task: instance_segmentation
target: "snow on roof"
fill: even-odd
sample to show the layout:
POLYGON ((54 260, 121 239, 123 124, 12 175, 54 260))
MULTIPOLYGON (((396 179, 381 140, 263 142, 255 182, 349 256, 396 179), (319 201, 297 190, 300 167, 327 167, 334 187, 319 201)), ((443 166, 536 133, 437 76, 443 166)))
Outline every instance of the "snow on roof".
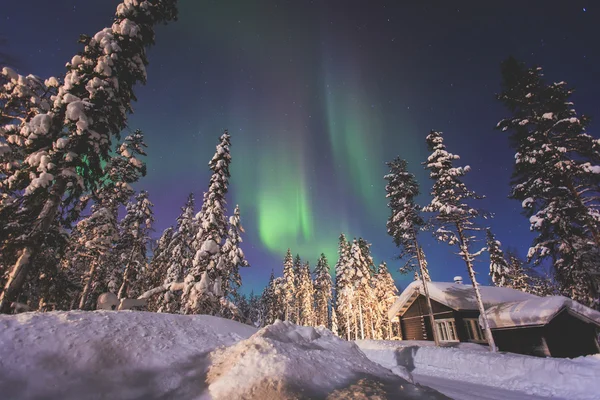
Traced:
POLYGON ((547 297, 535 297, 526 300, 506 303, 493 306, 486 310, 491 329, 497 328, 516 327, 536 325, 544 325, 548 323, 560 312, 565 309, 581 318, 595 323, 600 325, 600 312, 594 310, 572 300, 568 298, 560 296, 551 296, 547 297))
MULTIPOLYGON (((474 290, 471 285, 442 282, 428 282, 427 286, 429 290, 430 298, 455 310, 478 310, 474 290)), ((485 286, 480 285, 479 288, 485 308, 501 303, 520 301, 538 297, 531 294, 508 288, 485 286)), ((401 294, 387 314, 392 317, 398 314, 403 307, 408 305, 417 294, 424 294, 421 281, 413 281, 401 294)))

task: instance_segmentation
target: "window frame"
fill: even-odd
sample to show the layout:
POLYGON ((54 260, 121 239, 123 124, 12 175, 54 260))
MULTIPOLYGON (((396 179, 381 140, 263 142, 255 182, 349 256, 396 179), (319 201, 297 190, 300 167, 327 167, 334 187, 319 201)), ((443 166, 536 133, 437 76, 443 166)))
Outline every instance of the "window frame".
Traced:
POLYGON ((464 323, 468 341, 476 343, 486 343, 487 341, 485 336, 485 332, 481 328, 478 318, 463 318, 464 323), (476 328, 473 330, 473 326, 476 328), (478 338, 474 336, 480 336, 478 338), (472 334, 475 333, 475 335, 472 334))
POLYGON ((455 343, 460 341, 456 327, 456 322, 455 318, 446 318, 442 319, 435 319, 435 329, 438 334, 438 338, 440 342, 449 343, 455 343), (450 339, 450 332, 453 332, 454 339, 450 339))

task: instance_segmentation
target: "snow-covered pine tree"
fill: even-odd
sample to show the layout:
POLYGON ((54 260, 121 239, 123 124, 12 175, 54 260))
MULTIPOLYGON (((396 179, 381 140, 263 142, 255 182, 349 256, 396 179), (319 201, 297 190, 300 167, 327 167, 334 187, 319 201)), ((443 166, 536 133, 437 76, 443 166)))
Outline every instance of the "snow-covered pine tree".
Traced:
POLYGON ((230 150, 231 140, 229 133, 226 129, 221 136, 214 155, 209 164, 212 173, 209 184, 209 188, 205 195, 201 211, 197 217, 199 228, 194 241, 194 248, 196 252, 193 261, 193 266, 185 278, 186 286, 183 293, 182 304, 182 311, 186 314, 204 313, 214 315, 220 313, 220 299, 224 294, 203 291, 199 284, 202 276, 205 271, 210 282, 220 281, 220 289, 224 280, 229 279, 225 274, 227 260, 222 251, 222 246, 227 234, 228 226, 226 203, 225 197, 228 191, 230 174, 229 167, 231 160, 230 150))
POLYGON ((505 282, 505 286, 514 289, 519 290, 539 296, 543 296, 556 295, 558 291, 556 287, 549 278, 538 275, 536 272, 521 259, 515 250, 510 249, 506 252, 507 264, 506 272, 504 276, 505 282))
POLYGON ((501 243, 496 238, 489 228, 486 228, 486 234, 487 250, 490 256, 490 273, 491 279, 495 286, 502 287, 507 286, 507 278, 510 268, 503 252, 500 247, 501 243))
POLYGON ((322 253, 317 263, 314 273, 315 310, 315 316, 314 325, 319 326, 330 327, 330 322, 329 311, 332 299, 332 281, 326 256, 322 253))
POLYGON ((426 169, 430 171, 430 177, 435 181, 431 192, 433 199, 423 210, 434 214, 432 222, 438 226, 433 235, 439 240, 459 247, 459 254, 465 263, 475 294, 487 341, 492 352, 497 350, 486 315, 474 269, 474 260, 483 250, 472 252, 471 248, 474 237, 472 232, 479 230, 474 225, 476 218, 481 214, 478 210, 469 205, 468 201, 480 199, 473 191, 469 190, 461 178, 470 170, 470 166, 460 167, 453 167, 453 161, 458 160, 460 156, 447 152, 441 132, 431 131, 426 140, 431 153, 425 164, 426 169))
POLYGON ((109 262, 109 257, 114 245, 118 238, 118 230, 116 218, 116 211, 111 205, 108 200, 100 198, 92 207, 90 216, 81 220, 77 225, 77 229, 82 234, 78 237, 77 258, 84 259, 84 263, 89 266, 83 279, 82 284, 82 290, 79 302, 79 309, 90 309, 94 303, 90 298, 91 293, 96 290, 101 292, 112 289, 116 289, 115 287, 109 288, 108 286, 101 283, 110 279, 109 262))
POLYGON ((101 179, 100 188, 94 198, 95 203, 91 210, 92 214, 77 224, 78 235, 74 253, 78 258, 83 257, 88 258, 84 263, 87 267, 82 282, 82 290, 79 303, 80 310, 89 307, 94 303, 89 299, 93 290, 98 294, 103 291, 117 292, 119 288, 123 270, 118 267, 119 260, 114 251, 119 238, 118 233, 117 216, 119 207, 125 204, 134 192, 130 185, 146 173, 145 163, 138 158, 146 154, 142 131, 137 130, 132 134, 126 137, 122 144, 117 146, 117 151, 108 161, 104 168, 104 175, 101 179), (106 233, 105 237, 100 237, 102 231, 106 233))
POLYGON ((376 309, 378 314, 376 330, 377 334, 377 339, 385 339, 390 340, 393 336, 392 327, 392 323, 388 315, 388 312, 398 297, 398 290, 385 262, 383 262, 379 265, 377 273, 374 278, 374 285, 376 300, 376 309))
POLYGON ((331 322, 330 329, 334 335, 339 336, 339 330, 337 316, 335 309, 336 308, 332 306, 331 311, 331 322))
MULTIPOLYGON (((149 276, 146 282, 145 291, 162 285, 167 273, 170 261, 170 253, 166 250, 169 248, 173 235, 174 230, 173 227, 169 227, 164 230, 159 240, 155 243, 151 260, 149 264, 149 276)), ((147 299, 146 310, 156 312, 158 309, 159 298, 155 296, 147 299)))
POLYGON ((119 230, 119 239, 116 246, 115 253, 115 257, 123 267, 123 276, 121 285, 117 294, 118 298, 135 298, 143 292, 146 285, 144 281, 147 277, 148 272, 147 267, 147 251, 154 218, 152 209, 153 205, 148 198, 148 192, 142 190, 135 198, 135 200, 127 204, 126 209, 126 214, 120 223, 119 230))
MULTIPOLYGON (((194 215, 194 208, 195 206, 193 193, 190 193, 177 219, 176 227, 165 251, 166 257, 166 272, 162 277, 161 285, 167 285, 182 281, 184 277, 192 267, 192 261, 195 253, 192 246, 192 242, 197 231, 194 215)), ((181 293, 178 291, 166 290, 157 300, 157 312, 174 313, 180 312, 181 307, 181 293)))
POLYGON ((229 217, 229 227, 227 237, 223 246, 222 251, 225 258, 225 270, 222 271, 223 277, 223 285, 222 290, 225 297, 231 296, 243 284, 239 272, 239 267, 250 267, 240 246, 242 242, 241 234, 244 230, 241 224, 240 213, 239 206, 236 205, 233 216, 229 217))
POLYGON ((248 307, 249 305, 248 318, 252 326, 257 327, 263 327, 265 319, 263 313, 262 300, 260 295, 255 295, 253 291, 252 291, 248 299, 248 307))
POLYGON ((372 269, 371 271, 372 259, 368 251, 368 246, 361 238, 360 240, 354 239, 351 246, 350 253, 350 280, 352 287, 352 292, 351 299, 353 306, 352 320, 356 321, 354 328, 354 339, 365 339, 366 335, 369 335, 369 330, 372 320, 373 313, 372 306, 375 301, 374 291, 371 285, 372 269))
POLYGON ((299 314, 300 316, 299 325, 308 326, 314 326, 314 286, 311 277, 310 266, 308 260, 300 268, 300 272, 298 285, 297 296, 299 303, 299 314))
POLYGON ((510 57, 502 65, 502 91, 497 97, 513 113, 510 117, 499 122, 496 128, 511 132, 511 145, 516 150, 510 197, 522 202, 524 214, 529 218, 531 230, 538 233, 529 251, 528 258, 538 264, 548 258, 553 264, 555 278, 564 294, 588 306, 599 307, 600 261, 600 158, 600 141, 585 132, 590 120, 587 116, 577 114, 570 99, 573 91, 565 82, 551 83, 544 81, 541 67, 528 68, 510 57))
POLYGON ((353 286, 351 281, 353 272, 350 267, 350 246, 343 232, 339 237, 338 254, 338 259, 335 268, 336 273, 335 288, 335 309, 338 322, 338 332, 340 336, 350 340, 352 329, 353 331, 352 308, 352 303, 354 291, 353 286))
POLYGON ((294 269, 294 261, 290 249, 288 249, 284 259, 283 272, 283 278, 285 282, 285 320, 296 323, 298 322, 297 318, 297 314, 295 311, 297 308, 296 302, 297 296, 297 292, 296 275, 294 269))
POLYGON ((75 218, 79 212, 78 201, 83 191, 94 191, 103 173, 102 164, 110 158, 111 142, 126 127, 127 115, 131 110, 131 101, 135 99, 132 87, 137 83, 146 81, 146 50, 154 41, 154 25, 174 20, 177 15, 176 0, 151 0, 129 1, 118 4, 113 26, 104 29, 92 37, 82 36, 84 50, 69 62, 63 84, 59 84, 50 109, 38 114, 33 118, 20 121, 18 131, 20 135, 29 138, 32 131, 38 131, 34 135, 41 136, 47 145, 30 154, 19 167, 19 174, 22 178, 19 185, 24 197, 36 197, 36 203, 42 205, 34 223, 29 227, 27 239, 18 253, 18 258, 11 266, 8 278, 0 297, 0 311, 7 312, 11 302, 19 293, 35 259, 39 243, 56 218, 59 208, 72 212, 71 218, 75 218))
POLYGON ((268 325, 273 323, 276 319, 276 314, 274 302, 275 302, 275 293, 274 283, 275 279, 274 275, 274 271, 272 269, 270 276, 269 281, 267 285, 263 291, 261 296, 262 302, 261 306, 263 310, 264 316, 264 325, 268 325))
POLYGON ((282 277, 276 277, 273 283, 273 318, 281 320, 285 320, 286 316, 287 307, 286 306, 286 280, 282 277))
MULTIPOLYGON (((395 245, 402 250, 399 257, 406 259, 406 264, 400 270, 401 274, 419 269, 428 308, 428 313, 431 326, 435 327, 435 324, 427 282, 431 281, 424 252, 418 242, 417 235, 425 223, 421 215, 421 208, 415 203, 415 199, 419 194, 419 186, 414 175, 407 171, 407 162, 399 157, 386 164, 390 169, 388 174, 383 177, 389 182, 386 186, 386 195, 391 214, 387 222, 388 233, 394 240, 395 245)), ((439 345, 436 329, 432 328, 435 344, 439 345)))

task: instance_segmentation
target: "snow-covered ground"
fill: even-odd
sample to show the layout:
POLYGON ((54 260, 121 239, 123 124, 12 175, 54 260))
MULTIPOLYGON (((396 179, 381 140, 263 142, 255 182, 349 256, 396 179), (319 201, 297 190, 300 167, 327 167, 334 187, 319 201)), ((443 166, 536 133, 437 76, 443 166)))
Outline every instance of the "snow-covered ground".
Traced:
POLYGON ((461 344, 456 347, 435 348, 432 342, 404 341, 374 341, 366 340, 356 342, 363 352, 372 360, 390 369, 402 366, 410 371, 415 381, 434 388, 451 397, 462 400, 479 399, 507 399, 522 400, 547 398, 577 400, 596 400, 600 398, 600 355, 571 359, 542 358, 506 353, 493 354, 488 352, 485 346, 473 344, 461 344))
POLYGON ((106 399, 182 400, 235 399, 296 399, 315 398, 330 399, 365 398, 396 399, 442 399, 446 397, 428 388, 413 385, 398 375, 410 377, 403 368, 397 368, 396 373, 368 359, 354 343, 341 340, 325 329, 301 327, 280 322, 260 330, 232 321, 203 315, 187 316, 125 311, 121 312, 103 311, 89 312, 76 311, 72 312, 32 313, 0 316, 0 399, 63 399, 67 400, 106 399))

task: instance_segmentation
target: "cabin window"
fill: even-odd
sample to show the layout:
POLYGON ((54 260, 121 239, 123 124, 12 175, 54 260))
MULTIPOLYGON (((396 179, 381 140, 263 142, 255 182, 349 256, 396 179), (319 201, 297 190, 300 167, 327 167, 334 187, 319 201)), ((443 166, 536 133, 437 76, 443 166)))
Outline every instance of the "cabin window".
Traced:
POLYGON ((455 319, 441 319, 435 321, 438 334, 438 337, 441 342, 459 342, 458 337, 456 332, 455 319))
POLYGON ((480 327, 478 319, 472 318, 463 320, 465 325, 468 340, 475 342, 485 342, 485 336, 483 332, 480 327))

